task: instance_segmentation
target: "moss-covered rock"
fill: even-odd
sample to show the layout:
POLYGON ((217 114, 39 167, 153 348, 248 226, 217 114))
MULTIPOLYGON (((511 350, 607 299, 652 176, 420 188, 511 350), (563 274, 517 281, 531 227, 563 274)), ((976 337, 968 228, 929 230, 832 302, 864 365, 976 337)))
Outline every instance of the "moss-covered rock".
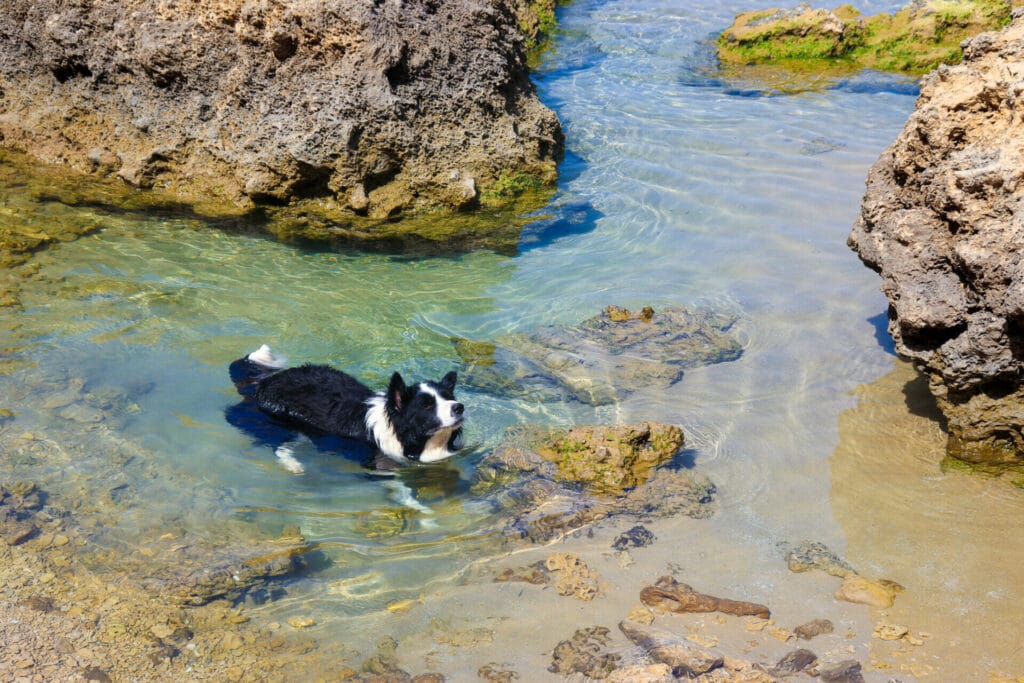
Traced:
POLYGON ((737 16, 733 24, 718 37, 718 56, 725 68, 767 65, 801 71, 807 70, 839 73, 868 68, 919 75, 943 63, 958 63, 962 55, 960 44, 965 38, 986 31, 1001 28, 1009 22, 1012 8, 1010 0, 914 0, 896 13, 864 16, 851 5, 843 5, 833 10, 816 9, 806 2, 792 9, 776 9, 746 12, 737 16))
POLYGON ((638 425, 619 425, 603 427, 574 427, 563 435, 556 437, 538 449, 540 456, 556 465, 558 480, 581 484, 596 493, 619 494, 647 481, 654 468, 670 460, 680 449, 684 442, 683 431, 676 426, 651 423, 643 423, 638 425))
POLYGON ((480 462, 475 471, 474 494, 493 500, 497 508, 510 515, 509 532, 536 542, 545 542, 613 515, 705 518, 713 514, 715 485, 699 472, 668 466, 684 442, 683 432, 677 427, 652 423, 603 426, 581 426, 565 429, 524 426, 510 431, 501 445, 480 462))

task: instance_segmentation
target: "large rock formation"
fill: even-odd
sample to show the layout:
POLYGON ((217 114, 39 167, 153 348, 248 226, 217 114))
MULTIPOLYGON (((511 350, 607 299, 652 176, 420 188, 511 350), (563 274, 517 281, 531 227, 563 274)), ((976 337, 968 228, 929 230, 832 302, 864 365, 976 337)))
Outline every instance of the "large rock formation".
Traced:
POLYGON ((519 21, 506 0, 296 0, 214 0, 7 0, 0 8, 0 145, 94 174, 120 178, 139 187, 156 187, 212 212, 211 199, 225 207, 282 204, 300 200, 335 224, 363 225, 416 209, 459 208, 506 203, 518 191, 552 182, 563 141, 557 117, 537 100, 526 67, 519 21))
POLYGON ((1024 16, 1017 10, 1012 24, 999 33, 983 33, 966 44, 963 64, 939 68, 923 80, 920 99, 904 130, 870 170, 861 213, 848 242, 866 264, 882 274, 884 292, 890 301, 889 328, 899 352, 925 373, 949 425, 949 454, 973 462, 1021 464, 1024 446, 1024 204, 1024 16))

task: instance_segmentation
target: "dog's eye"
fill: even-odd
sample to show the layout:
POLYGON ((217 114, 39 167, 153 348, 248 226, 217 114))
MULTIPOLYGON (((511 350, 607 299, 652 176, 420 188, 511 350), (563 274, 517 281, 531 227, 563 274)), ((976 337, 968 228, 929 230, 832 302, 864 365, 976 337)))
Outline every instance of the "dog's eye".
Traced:
POLYGON ((424 394, 422 399, 424 404, 428 407, 434 405, 435 401, 434 397, 428 394, 424 394))

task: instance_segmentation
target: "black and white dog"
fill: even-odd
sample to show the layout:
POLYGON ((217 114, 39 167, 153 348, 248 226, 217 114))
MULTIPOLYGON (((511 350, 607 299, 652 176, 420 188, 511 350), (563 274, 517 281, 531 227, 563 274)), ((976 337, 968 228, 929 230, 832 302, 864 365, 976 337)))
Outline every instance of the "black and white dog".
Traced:
MULTIPOLYGON (((302 433, 309 435, 331 435, 365 442, 396 464, 437 462, 450 457, 463 446, 462 429, 465 407, 455 399, 454 392, 457 376, 453 370, 438 382, 426 381, 407 386, 399 373, 393 373, 387 391, 375 392, 354 378, 329 366, 309 364, 285 369, 285 360, 275 356, 266 344, 230 365, 230 374, 240 394, 247 399, 238 408, 250 402, 262 413, 302 433)), ((291 471, 302 472, 301 466, 292 457, 287 443, 281 443, 275 450, 278 457, 291 471)))

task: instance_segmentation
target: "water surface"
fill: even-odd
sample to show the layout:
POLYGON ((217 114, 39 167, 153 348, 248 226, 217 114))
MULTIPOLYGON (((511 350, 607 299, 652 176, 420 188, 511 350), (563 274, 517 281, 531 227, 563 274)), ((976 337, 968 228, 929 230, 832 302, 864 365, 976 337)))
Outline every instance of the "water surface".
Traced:
MULTIPOLYGON (((833 607, 827 585, 812 598, 791 587, 776 544, 812 538, 844 553, 851 532, 849 504, 836 519, 831 457, 839 441, 839 416, 858 402, 852 391, 893 369, 878 278, 845 247, 869 167, 900 130, 917 96, 913 83, 894 76, 864 72, 821 90, 789 95, 715 75, 708 40, 738 12, 771 3, 589 0, 559 9, 561 33, 537 74, 540 93, 565 123, 568 151, 558 195, 543 217, 525 229, 517 256, 480 252, 427 259, 294 248, 255 236, 224 233, 184 218, 109 214, 46 204, 24 212, 26 199, 10 186, 0 196, 29 220, 98 220, 99 232, 38 254, 39 274, 23 284, 23 311, 4 310, 1 345, 19 370, 0 378, 0 405, 18 413, 0 434, 9 452, 3 476, 34 479, 57 495, 112 501, 95 533, 96 545, 128 552, 169 530, 214 543, 229 531, 237 540, 271 538, 296 525, 326 558, 320 570, 290 586, 284 598, 258 608, 274 618, 312 613, 321 642, 369 648, 385 628, 458 680, 472 680, 481 661, 501 651, 500 644, 438 655, 428 626, 456 615, 515 641, 519 654, 506 656, 530 681, 546 677, 544 652, 571 632, 536 632, 536 612, 472 578, 480 563, 507 552, 494 509, 468 492, 474 464, 514 425, 651 419, 683 425, 696 466, 718 483, 722 508, 712 521, 659 521, 659 540, 694 577, 749 598, 790 604, 793 616, 836 608, 858 632, 858 650, 866 656, 872 615, 863 607, 833 607), (434 512, 428 516, 402 507, 391 488, 363 469, 357 446, 298 447, 307 473, 292 475, 263 447, 224 421, 224 410, 238 400, 225 372, 228 362, 266 342, 296 362, 330 362, 380 387, 392 371, 435 379, 459 364, 449 337, 483 340, 541 325, 578 323, 608 305, 704 307, 734 314, 745 354, 738 361, 692 370, 671 390, 642 391, 611 407, 516 400, 465 389, 470 450, 446 465, 402 475, 434 512), (385 610, 394 600, 422 598, 421 607, 399 617, 385 610), (65 455, 38 458, 25 443, 54 442, 65 455), (69 412, 60 395, 103 414, 69 412)), ((663 551, 618 574, 621 593, 558 617, 582 625, 624 617, 643 581, 652 581, 668 562, 663 551)), ((919 474, 893 492, 944 505, 942 492, 906 493, 927 478, 919 474)), ((868 465, 884 484, 886 462, 901 457, 898 443, 879 441, 893 452, 868 465)), ((992 656, 992 667, 1021 670, 1020 652, 992 656)), ((905 565, 865 553, 878 577, 905 565)), ((928 654, 952 672, 958 655, 935 646, 928 654)), ((896 9, 898 2, 861 3, 865 12, 896 9)), ((974 514, 955 496, 948 515, 974 514)), ((601 556, 595 541, 580 540, 580 548, 601 556)))

